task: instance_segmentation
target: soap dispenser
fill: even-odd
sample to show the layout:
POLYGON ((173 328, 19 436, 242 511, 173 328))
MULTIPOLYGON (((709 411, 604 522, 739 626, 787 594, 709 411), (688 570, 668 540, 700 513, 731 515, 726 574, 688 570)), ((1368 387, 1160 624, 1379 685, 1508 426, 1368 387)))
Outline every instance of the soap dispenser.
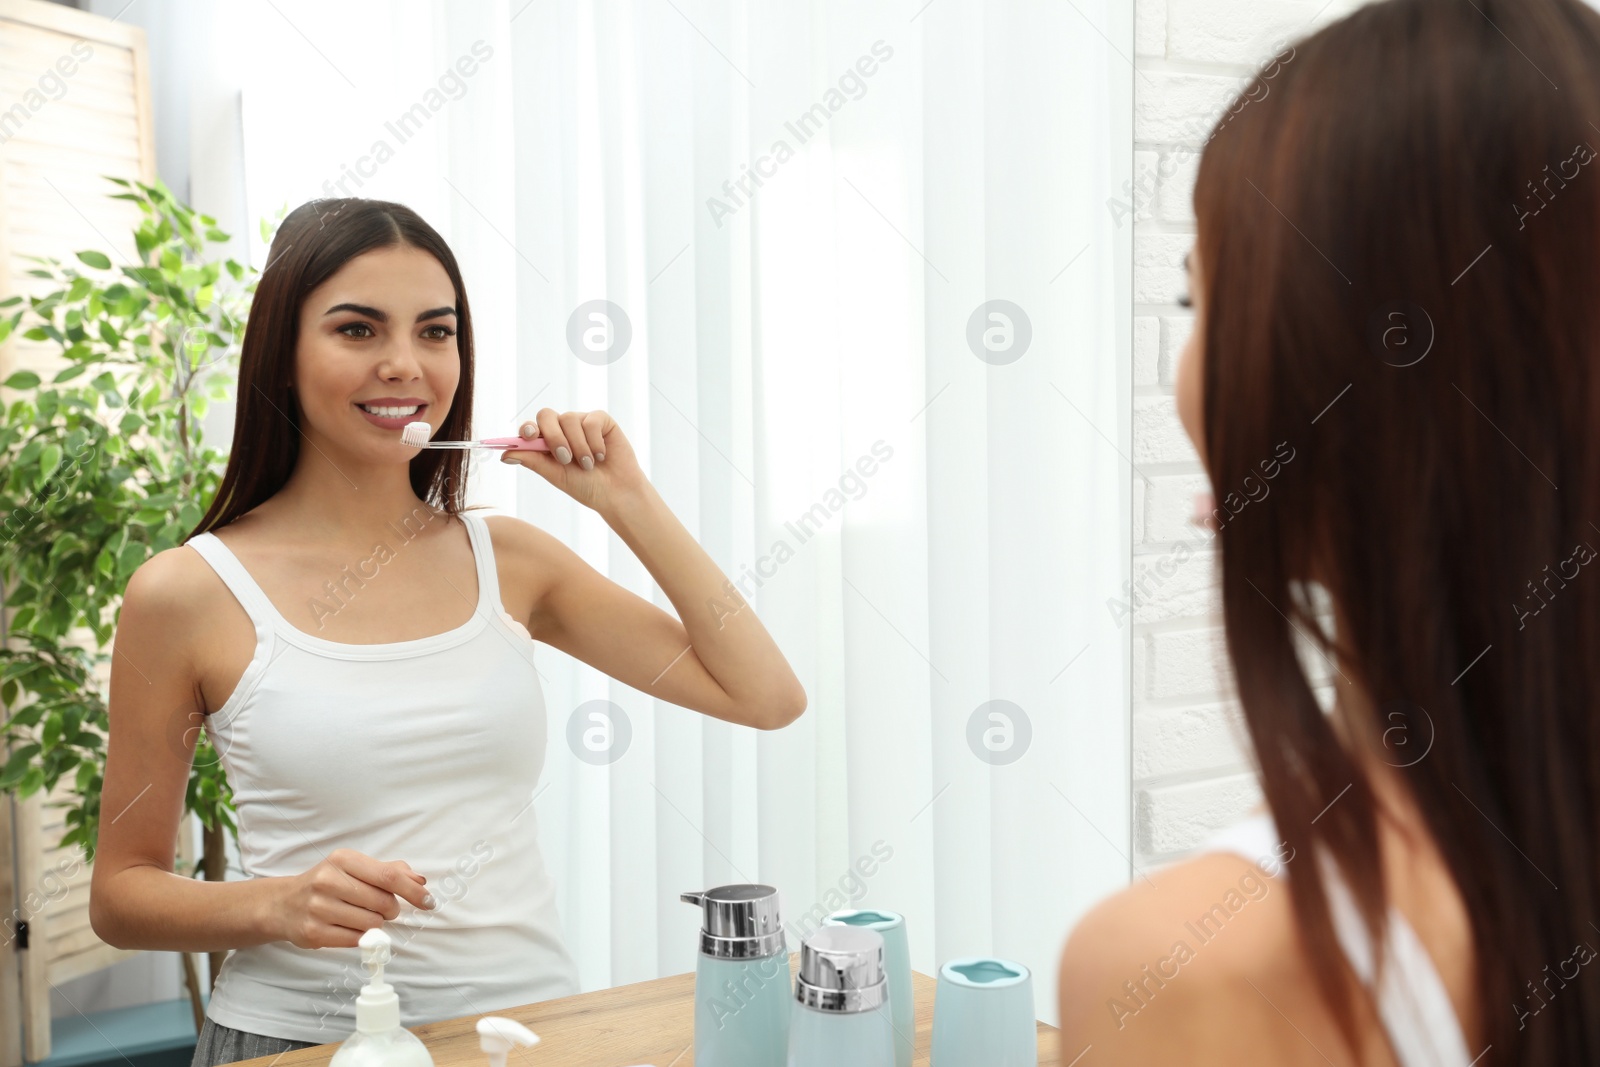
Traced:
POLYGON ((432 1057, 421 1040, 400 1025, 399 1000, 393 988, 383 980, 383 967, 392 957, 392 943, 389 935, 380 927, 367 930, 359 940, 363 963, 372 977, 355 1002, 356 1032, 341 1044, 330 1061, 330 1067, 433 1067, 432 1057))
POLYGON ((786 1067, 792 997, 789 955, 780 922, 777 890, 768 885, 736 884, 680 895, 681 901, 701 906, 703 914, 695 984, 694 1067, 786 1067))
POLYGON ((792 1024, 787 1067, 895 1067, 895 1052, 882 935, 869 928, 840 925, 822 927, 802 943, 799 973, 795 985, 795 1013, 792 1024))

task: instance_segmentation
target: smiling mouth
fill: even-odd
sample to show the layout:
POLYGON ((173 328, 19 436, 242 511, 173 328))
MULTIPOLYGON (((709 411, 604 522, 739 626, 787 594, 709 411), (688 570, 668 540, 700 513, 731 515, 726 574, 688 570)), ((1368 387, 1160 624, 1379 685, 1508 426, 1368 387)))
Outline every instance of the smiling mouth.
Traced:
POLYGON ((356 403, 355 406, 367 413, 378 418, 412 418, 427 408, 426 404, 400 406, 379 406, 375 407, 356 403))

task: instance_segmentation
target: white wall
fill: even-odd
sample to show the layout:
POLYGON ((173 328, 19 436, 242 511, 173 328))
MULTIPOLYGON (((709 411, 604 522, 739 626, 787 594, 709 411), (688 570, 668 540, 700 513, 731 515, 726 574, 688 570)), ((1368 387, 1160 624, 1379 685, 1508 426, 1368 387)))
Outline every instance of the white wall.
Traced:
MULTIPOLYGON (((1228 690, 1211 534, 1189 524, 1193 496, 1207 488, 1207 479, 1177 417, 1173 395, 1174 369, 1191 328, 1192 314, 1175 302, 1187 289, 1181 261, 1195 239, 1192 190, 1202 145, 1221 112, 1250 76, 1289 44, 1362 5, 1355 0, 1138 0, 1136 11, 1134 187, 1128 200, 1135 232, 1134 449, 1133 642, 1133 783, 1135 864, 1142 866, 1178 859, 1211 832, 1244 815, 1261 797, 1247 760, 1247 742, 1228 690)), ((1327 667, 1306 662, 1314 686, 1322 682, 1327 667)))

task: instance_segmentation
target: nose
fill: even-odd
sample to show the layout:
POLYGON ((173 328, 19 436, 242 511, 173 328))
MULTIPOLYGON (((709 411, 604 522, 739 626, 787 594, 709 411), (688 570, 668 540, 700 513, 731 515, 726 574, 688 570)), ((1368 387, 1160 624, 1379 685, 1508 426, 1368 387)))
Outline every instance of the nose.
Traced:
POLYGON ((421 378, 421 364, 416 355, 408 344, 401 344, 387 346, 377 368, 380 378, 387 382, 415 380, 421 378))

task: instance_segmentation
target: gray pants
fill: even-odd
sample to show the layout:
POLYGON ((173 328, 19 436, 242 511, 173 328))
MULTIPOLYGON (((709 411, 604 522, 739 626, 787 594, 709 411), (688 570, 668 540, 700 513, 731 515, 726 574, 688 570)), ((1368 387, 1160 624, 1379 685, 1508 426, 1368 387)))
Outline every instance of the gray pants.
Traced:
POLYGON ((199 1035, 191 1067, 210 1067, 262 1056, 276 1055, 288 1051, 306 1048, 319 1043, 264 1036, 235 1029, 215 1023, 207 1016, 199 1035))

